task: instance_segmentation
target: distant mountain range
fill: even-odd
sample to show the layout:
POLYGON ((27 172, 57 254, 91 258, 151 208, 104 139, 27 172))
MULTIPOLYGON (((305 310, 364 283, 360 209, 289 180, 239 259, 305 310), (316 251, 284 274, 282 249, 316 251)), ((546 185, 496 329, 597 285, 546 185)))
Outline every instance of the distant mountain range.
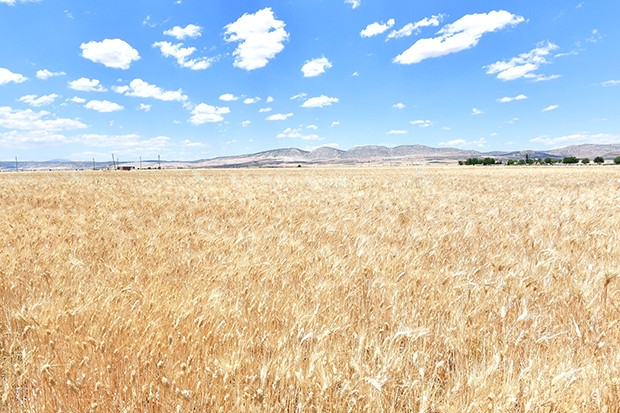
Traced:
MULTIPOLYGON (((174 168, 239 168, 262 167, 306 166, 387 165, 436 164, 454 164, 461 160, 469 158, 493 157, 502 160, 532 158, 546 158, 561 159, 567 156, 575 156, 579 158, 603 156, 608 162, 620 155, 620 144, 597 145, 585 144, 546 151, 538 151, 528 150, 508 152, 484 152, 451 148, 437 148, 421 145, 406 145, 389 148, 384 146, 358 146, 345 151, 329 147, 323 147, 310 151, 293 148, 276 149, 257 153, 191 161, 161 161, 161 167, 165 169, 174 168)), ((112 162, 76 162, 60 159, 43 162, 17 162, 17 167, 21 170, 51 170, 112 169, 112 162)), ((0 162, 0 171, 15 171, 16 161, 0 162)), ((157 168, 160 164, 156 160, 142 161, 142 168, 157 168)), ((140 162, 123 162, 122 165, 140 167, 140 162)))

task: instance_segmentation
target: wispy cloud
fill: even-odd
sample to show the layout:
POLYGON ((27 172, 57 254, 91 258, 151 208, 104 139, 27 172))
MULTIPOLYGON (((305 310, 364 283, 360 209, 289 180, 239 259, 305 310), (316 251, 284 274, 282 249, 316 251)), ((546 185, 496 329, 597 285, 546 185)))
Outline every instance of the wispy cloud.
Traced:
POLYGON ((446 142, 440 142, 438 146, 449 147, 455 147, 459 148, 464 147, 477 147, 482 148, 487 146, 487 141, 484 137, 477 140, 469 141, 462 139, 457 139, 446 142))
POLYGON ((444 15, 440 14, 438 15, 434 15, 428 19, 428 17, 414 23, 409 23, 404 26, 398 30, 394 30, 387 36, 387 40, 398 38, 408 37, 412 35, 420 32, 422 28, 432 26, 438 26, 443 21, 444 15))
POLYGON ((546 112, 555 110, 560 107, 558 106, 560 105, 551 105, 547 107, 546 106, 543 110, 542 108, 542 112, 546 112))
POLYGON ((476 108, 473 108, 472 111, 471 115, 474 116, 480 115, 484 113, 483 111, 476 108))
POLYGON ((266 120, 271 121, 280 121, 285 120, 294 115, 293 113, 288 113, 286 114, 274 114, 267 117, 266 120))
POLYGON ((301 105, 304 108, 320 108, 331 105, 334 103, 338 103, 339 99, 334 97, 330 97, 323 95, 319 96, 308 99, 301 105))
POLYGON ((375 22, 370 24, 364 29, 360 32, 360 36, 366 38, 372 37, 383 33, 388 30, 395 25, 395 20, 390 18, 387 23, 381 23, 375 22))
POLYGON ((620 143, 620 135, 616 135, 604 133, 593 134, 588 132, 581 132, 569 135, 561 136, 553 138, 554 137, 543 136, 531 139, 530 142, 542 144, 553 147, 560 147, 569 145, 590 144, 616 144, 620 143))
POLYGON ((390 135, 401 135, 406 134, 409 132, 406 130, 396 130, 392 129, 385 134, 390 135))
POLYGON ((535 81, 544 81, 558 78, 561 75, 552 75, 546 76, 541 74, 533 73, 539 69, 541 65, 551 63, 547 60, 547 56, 559 46, 549 42, 545 43, 541 43, 534 49, 529 52, 521 54, 507 61, 499 61, 484 67, 487 70, 486 74, 496 74, 498 79, 505 81, 520 79, 520 78, 531 79, 535 81))
POLYGON ((514 97, 507 97, 507 96, 497 99, 498 102, 503 103, 508 103, 514 101, 523 100, 527 99, 527 96, 523 94, 521 94, 514 97))
POLYGON ((425 128, 430 127, 433 123, 432 121, 428 120, 414 120, 409 122, 411 124, 417 126, 421 128, 425 128))

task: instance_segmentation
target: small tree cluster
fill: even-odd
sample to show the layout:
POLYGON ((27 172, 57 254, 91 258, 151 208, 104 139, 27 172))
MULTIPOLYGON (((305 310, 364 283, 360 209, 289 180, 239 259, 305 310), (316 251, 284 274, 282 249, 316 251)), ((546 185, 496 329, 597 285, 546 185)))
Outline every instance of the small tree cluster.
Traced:
POLYGON ((492 165, 497 163, 501 163, 501 160, 497 160, 494 158, 490 157, 487 157, 483 158, 469 158, 465 161, 459 161, 459 165, 492 165))
POLYGON ((579 159, 578 158, 574 156, 569 156, 571 157, 564 157, 562 161, 563 164, 575 164, 579 163, 579 159))
POLYGON ((614 161, 614 164, 620 164, 620 156, 616 157, 615 157, 613 161, 614 161))

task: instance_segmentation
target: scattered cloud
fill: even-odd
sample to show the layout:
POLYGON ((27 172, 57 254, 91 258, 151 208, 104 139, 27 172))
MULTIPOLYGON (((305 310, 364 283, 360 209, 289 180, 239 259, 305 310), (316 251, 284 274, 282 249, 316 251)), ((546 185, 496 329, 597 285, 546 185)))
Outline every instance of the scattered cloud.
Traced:
POLYGON ((219 97, 219 101, 220 100, 227 102, 237 101, 240 98, 232 94, 228 93, 225 94, 223 94, 219 97))
POLYGON ((604 87, 611 86, 615 86, 620 85, 620 80, 611 80, 603 82, 599 85, 604 87))
POLYGON ((26 81, 27 77, 23 76, 23 75, 11 72, 9 69, 4 68, 0 68, 0 86, 6 84, 13 82, 14 83, 21 83, 26 81))
POLYGON ((546 43, 539 43, 536 48, 526 53, 524 53, 507 61, 500 61, 484 67, 487 71, 486 74, 497 74, 497 78, 504 81, 515 80, 520 78, 531 79, 535 81, 539 81, 552 80, 561 76, 555 75, 545 76, 540 74, 532 73, 538 70, 541 65, 550 63, 546 58, 553 51, 559 47, 555 44, 548 42, 546 43))
POLYGON ((143 111, 146 112, 150 112, 152 106, 150 104, 146 104, 142 103, 138 106, 137 110, 143 111))
POLYGON ((360 37, 367 38, 372 37, 383 33, 388 30, 395 25, 395 21, 392 17, 387 23, 381 23, 375 22, 370 24, 364 29, 360 33, 360 37))
POLYGON ((51 131, 72 130, 86 128, 85 124, 78 120, 62 118, 57 118, 50 112, 43 110, 36 112, 30 109, 22 110, 14 109, 5 106, 0 108, 0 126, 10 130, 31 131, 51 131))
POLYGON ((515 15, 503 10, 486 13, 476 14, 469 14, 464 16, 453 23, 446 25, 438 32, 439 36, 434 38, 427 38, 418 40, 408 49, 394 59, 394 63, 405 64, 415 64, 429 58, 433 58, 459 52, 476 46, 481 38, 484 34, 494 32, 509 26, 514 26, 526 20, 521 16, 515 15))
POLYGON ((305 93, 300 93, 298 94, 291 97, 290 96, 290 100, 295 100, 304 98, 308 95, 305 93))
POLYGON ((408 37, 415 33, 416 35, 420 32, 423 27, 438 26, 443 20, 444 16, 443 14, 434 15, 429 18, 425 18, 415 23, 409 23, 405 25, 405 26, 398 30, 394 30, 387 36, 387 40, 392 39, 399 38, 408 37))
POLYGON ((274 102, 274 98, 272 96, 268 96, 266 100, 266 103, 270 103, 274 102))
MULTIPOLYGON (((345 0, 345 4, 351 4, 352 8, 355 9, 360 6, 361 2, 361 0, 345 0)), ((10 1, 12 0, 7 0, 10 1)))
POLYGON ((303 65, 301 69, 305 77, 315 77, 321 74, 325 73, 326 69, 332 68, 332 64, 325 56, 320 58, 316 58, 308 61, 303 65))
POLYGON ((457 139, 446 142, 440 142, 438 146, 449 147, 455 147, 459 148, 464 147, 477 147, 482 148, 487 146, 487 141, 485 138, 481 138, 473 141, 467 141, 463 139, 457 139))
POLYGON ((323 138, 316 134, 303 135, 301 128, 287 128, 281 133, 275 136, 280 139, 287 138, 293 139, 312 140, 323 140, 323 138))
POLYGON ((317 130, 318 128, 318 126, 312 124, 305 127, 308 129, 317 130))
POLYGON ((188 37, 191 38, 197 38, 201 36, 202 32, 202 27, 193 24, 189 24, 183 28, 179 26, 175 26, 171 29, 164 31, 163 34, 174 37, 178 40, 182 40, 188 37))
POLYGON ((272 111, 272 108, 270 107, 267 107, 259 109, 259 113, 267 113, 272 111))
POLYGON ((432 121, 428 120, 415 120, 408 122, 411 124, 417 126, 421 128, 425 128, 430 127, 433 123, 432 121))
POLYGON ((247 121, 243 121, 241 124, 241 126, 245 128, 245 127, 249 126, 252 122, 249 120, 245 120, 247 121))
POLYGON ((190 123, 197 126, 206 123, 214 123, 223 121, 224 117, 222 115, 230 113, 230 109, 227 107, 217 107, 209 105, 205 103, 201 103, 193 109, 191 118, 189 120, 190 123))
POLYGON ((85 108, 97 111, 103 113, 108 113, 118 111, 124 110, 124 107, 116 103, 105 100, 102 101, 98 100, 92 100, 84 105, 85 108))
POLYGON ((395 109, 405 109, 406 107, 406 105, 402 103, 399 102, 399 103, 394 104, 392 107, 395 109))
POLYGON ((274 114, 267 117, 266 120, 271 121, 278 121, 285 120, 294 115, 293 113, 288 113, 286 114, 274 114))
POLYGON ((570 145, 587 144, 616 144, 620 143, 620 135, 615 135, 604 133, 593 134, 586 132, 582 132, 553 138, 545 136, 534 138, 529 141, 533 143, 539 143, 553 147, 561 147, 570 145))
POLYGON ((87 92, 105 92, 108 90, 101 85, 99 80, 95 79, 89 79, 84 77, 67 83, 70 89, 87 92))
POLYGON ((329 106, 334 103, 338 103, 339 99, 334 97, 330 97, 323 95, 319 96, 308 99, 300 106, 306 108, 321 108, 327 106, 329 106))
POLYGON ((331 125, 329 126, 332 127, 338 126, 340 125, 340 121, 333 121, 331 125))
POLYGON ((152 98, 164 101, 185 101, 189 98, 182 93, 181 89, 174 91, 166 91, 155 85, 148 83, 141 79, 135 79, 130 82, 129 86, 116 86, 111 88, 116 92, 128 96, 144 98, 152 98))
POLYGON ((242 102, 245 104, 254 104, 262 100, 261 99, 260 97, 255 97, 253 98, 247 98, 242 102))
POLYGON ((542 108, 542 112, 546 112, 555 110, 555 109, 559 108, 559 105, 551 105, 547 107, 543 109, 542 108))
POLYGON ((401 135, 406 134, 409 132, 405 130, 391 130, 387 132, 387 135, 401 135))
POLYGON ((354 77, 359 77, 359 73, 360 72, 356 71, 351 75, 354 77))
MULTIPOLYGON (((165 136, 159 136, 149 139, 145 139, 137 134, 115 135, 91 134, 87 134, 79 136, 79 142, 89 146, 109 148, 118 148, 118 150, 137 148, 147 148, 152 149, 159 148, 163 148, 169 145, 170 138, 165 136)), ((132 156, 128 154, 124 154, 127 156, 132 156)))
POLYGON ((271 8, 265 8, 253 14, 245 14, 236 21, 225 26, 225 41, 230 42, 236 42, 240 43, 233 53, 234 59, 234 66, 248 71, 264 67, 272 59, 284 49, 284 42, 288 40, 289 35, 284 28, 286 26, 284 22, 276 19, 271 8))
POLYGON ((82 50, 82 57, 83 57, 96 63, 100 63, 107 67, 121 69, 125 70, 129 68, 132 62, 140 59, 138 51, 132 47, 126 42, 118 38, 116 39, 106 39, 100 42, 93 41, 86 43, 82 43, 80 47, 82 50))
POLYGON ((55 100, 55 99, 59 97, 57 94, 49 94, 51 95, 46 95, 39 97, 36 95, 25 95, 18 99, 18 101, 26 103, 34 107, 46 106, 52 104, 55 100))
POLYGON ((75 97, 68 99, 68 101, 75 103, 81 104, 86 102, 86 99, 75 96, 75 97))
POLYGON ((473 108, 472 111, 472 116, 480 115, 484 113, 484 112, 476 108, 473 108))
POLYGON ((514 97, 509 97, 507 96, 497 99, 497 102, 504 103, 508 103, 514 101, 523 100, 527 99, 527 96, 523 94, 521 94, 514 97))
POLYGON ((211 58, 203 57, 192 59, 188 58, 196 51, 196 47, 183 47, 183 43, 173 44, 170 42, 162 41, 160 42, 156 42, 151 46, 159 48, 164 57, 172 57, 176 59, 179 66, 193 70, 204 70, 210 67, 213 61, 211 58))
POLYGON ((52 72, 46 69, 42 69, 44 70, 39 70, 36 72, 36 76, 38 79, 45 80, 51 77, 61 76, 66 75, 66 73, 61 71, 59 72, 52 72))

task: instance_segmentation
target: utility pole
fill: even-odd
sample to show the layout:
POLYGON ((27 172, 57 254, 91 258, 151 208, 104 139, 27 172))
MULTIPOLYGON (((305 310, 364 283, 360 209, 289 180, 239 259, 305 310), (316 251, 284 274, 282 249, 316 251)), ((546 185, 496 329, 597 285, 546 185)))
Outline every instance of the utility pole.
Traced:
POLYGON ((15 160, 15 164, 16 172, 19 172, 18 165, 18 159, 16 155, 15 160))
POLYGON ((142 168, 142 159, 140 155, 139 159, 140 157, 140 171, 142 168))
POLYGON ((95 160, 93 157, 93 170, 96 170, 95 164, 95 160))
POLYGON ((113 169, 116 169, 116 165, 114 157, 114 155, 112 152, 113 167, 113 169))
POLYGON ((158 160, 159 168, 161 171, 161 162, 160 155, 158 155, 158 160))

